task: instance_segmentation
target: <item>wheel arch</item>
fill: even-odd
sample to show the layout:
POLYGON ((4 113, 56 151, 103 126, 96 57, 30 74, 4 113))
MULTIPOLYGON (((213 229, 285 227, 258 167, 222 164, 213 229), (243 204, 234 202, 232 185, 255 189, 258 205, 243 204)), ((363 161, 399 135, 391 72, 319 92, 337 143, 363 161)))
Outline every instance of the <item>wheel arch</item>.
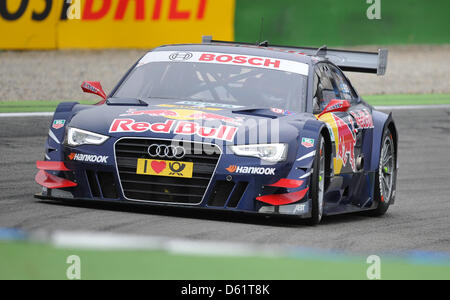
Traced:
POLYGON ((398 170, 398 132, 395 123, 390 114, 389 117, 391 118, 389 118, 385 128, 387 128, 389 129, 391 133, 393 138, 395 151, 396 161, 396 167, 398 170))
POLYGON ((333 143, 332 145, 331 137, 326 125, 324 125, 321 129, 318 137, 323 136, 325 141, 325 160, 326 164, 325 175, 326 173, 325 180, 325 191, 328 186, 330 182, 332 174, 333 167, 332 162, 333 148, 332 150, 333 143))
POLYGON ((395 203, 396 193, 396 182, 398 167, 398 132, 394 121, 391 113, 387 117, 385 122, 383 126, 379 126, 378 131, 381 135, 378 140, 374 140, 374 142, 378 142, 379 146, 378 148, 374 148, 373 151, 374 159, 371 163, 376 163, 375 181, 374 200, 377 204, 377 207, 369 213, 374 216, 379 216, 385 214, 390 205, 392 205, 395 203), (394 146, 394 150, 395 162, 393 174, 392 193, 388 202, 384 202, 381 197, 380 190, 381 189, 378 177, 380 172, 379 167, 380 156, 382 150, 383 138, 387 128, 388 129, 392 138, 394 146))
MULTIPOLYGON (((388 128, 392 135, 394 141, 395 153, 397 158, 398 154, 398 132, 394 121, 391 113, 388 115, 384 113, 377 111, 373 111, 374 130, 373 133, 371 162, 370 167, 370 171, 374 172, 378 170, 380 155, 382 139, 384 131, 388 128)), ((398 168, 398 162, 395 167, 398 168)))

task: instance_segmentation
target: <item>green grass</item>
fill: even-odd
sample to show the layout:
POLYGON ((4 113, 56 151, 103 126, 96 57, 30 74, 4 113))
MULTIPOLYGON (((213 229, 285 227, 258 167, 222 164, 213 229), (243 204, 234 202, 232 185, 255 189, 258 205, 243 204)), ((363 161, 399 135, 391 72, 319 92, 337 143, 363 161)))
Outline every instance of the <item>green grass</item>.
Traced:
MULTIPOLYGON (((65 101, 48 101, 44 100, 38 101, 28 101, 0 101, 0 113, 26 112, 52 112, 56 109, 57 105, 61 102, 67 102, 65 101)), ((99 101, 89 101, 83 100, 85 101, 72 100, 78 102, 82 104, 94 104, 99 101)))
POLYGON ((373 95, 363 96, 364 100, 365 100, 372 105, 377 106, 393 106, 416 105, 433 105, 450 104, 450 94, 393 94, 389 95, 373 95))
MULTIPOLYGON (((377 106, 404 105, 421 105, 450 104, 450 94, 396 94, 392 95, 374 95, 364 96, 364 99, 371 104, 377 106)), ((27 112, 53 112, 57 106, 62 101, 0 101, 0 113, 27 112)), ((83 104, 94 104, 99 101, 77 101, 83 104)))
MULTIPOLYGON (((232 257, 181 255, 172 254, 162 251, 101 251, 60 249, 41 244, 0 242, 0 279, 66 279, 66 271, 69 266, 66 262, 68 256, 73 255, 79 256, 81 260, 81 279, 176 279, 180 280, 195 279, 221 280, 226 279, 246 280, 251 279, 258 280, 281 279, 366 279, 366 272, 368 265, 363 257, 296 257, 232 257)), ((382 279, 450 279, 450 264, 416 264, 403 259, 395 260, 382 257, 381 272, 382 279)))

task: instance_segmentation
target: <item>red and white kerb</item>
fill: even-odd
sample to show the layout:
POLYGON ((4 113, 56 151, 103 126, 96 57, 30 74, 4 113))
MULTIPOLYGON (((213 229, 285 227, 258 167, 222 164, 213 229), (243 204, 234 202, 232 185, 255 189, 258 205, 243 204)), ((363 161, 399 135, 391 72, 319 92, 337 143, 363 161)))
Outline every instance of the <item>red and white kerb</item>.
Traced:
POLYGON ((136 67, 140 67, 146 64, 154 62, 169 62, 202 63, 209 63, 242 66, 252 67, 283 71, 294 73, 307 76, 309 67, 307 64, 294 61, 268 57, 252 56, 226 53, 204 52, 184 52, 162 51, 157 51, 153 52, 150 52, 142 58, 136 67))

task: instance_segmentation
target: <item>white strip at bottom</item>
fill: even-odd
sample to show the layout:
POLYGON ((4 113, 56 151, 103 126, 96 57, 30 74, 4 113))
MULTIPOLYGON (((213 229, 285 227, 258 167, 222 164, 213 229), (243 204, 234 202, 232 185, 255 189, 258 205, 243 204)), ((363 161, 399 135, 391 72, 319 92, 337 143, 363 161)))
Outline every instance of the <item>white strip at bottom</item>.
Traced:
MULTIPOLYGON (((287 257, 324 259, 331 260, 354 259, 356 252, 352 256, 332 250, 295 246, 272 244, 264 244, 218 241, 192 240, 178 238, 147 236, 132 235, 101 232, 76 232, 58 231, 54 232, 36 231, 28 235, 31 241, 43 243, 49 243, 54 246, 61 249, 73 249, 99 250, 103 251, 110 250, 166 251, 172 254, 183 255, 247 257, 287 257)), ((442 262, 448 264, 450 260, 448 253, 440 252, 429 252, 429 258, 435 259, 440 256, 443 258, 442 262)), ((395 258, 406 257, 410 256, 417 262, 417 253, 406 252, 399 256, 397 252, 394 257, 387 252, 385 254, 395 258)))
POLYGON ((74 232, 56 231, 49 235, 41 233, 34 236, 34 240, 44 241, 48 241, 55 246, 61 248, 89 249, 94 250, 162 250, 177 254, 220 256, 275 256, 287 250, 277 246, 265 246, 249 244, 219 241, 200 241, 184 239, 163 237, 147 236, 94 232, 74 232))
POLYGON ((52 112, 32 112, 28 113, 0 113, 0 117, 4 117, 2 118, 9 117, 44 117, 53 116, 54 113, 52 112))

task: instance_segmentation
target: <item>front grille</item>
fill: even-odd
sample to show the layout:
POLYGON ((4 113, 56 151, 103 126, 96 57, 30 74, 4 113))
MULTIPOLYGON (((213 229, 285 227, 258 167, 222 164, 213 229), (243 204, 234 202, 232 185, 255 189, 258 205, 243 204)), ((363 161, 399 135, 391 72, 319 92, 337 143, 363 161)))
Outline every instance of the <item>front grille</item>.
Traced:
POLYGON ((147 151, 150 145, 154 144, 163 145, 171 145, 172 141, 166 140, 123 138, 118 141, 115 146, 116 160, 120 179, 124 195, 127 199, 134 200, 157 202, 189 204, 198 204, 201 202, 210 182, 221 154, 220 148, 216 145, 197 143, 186 141, 176 143, 186 149, 186 155, 180 160, 174 158, 168 159, 151 157, 147 151), (163 176, 145 175, 136 174, 137 167, 138 158, 176 161, 193 163, 193 178, 167 177, 163 176))

